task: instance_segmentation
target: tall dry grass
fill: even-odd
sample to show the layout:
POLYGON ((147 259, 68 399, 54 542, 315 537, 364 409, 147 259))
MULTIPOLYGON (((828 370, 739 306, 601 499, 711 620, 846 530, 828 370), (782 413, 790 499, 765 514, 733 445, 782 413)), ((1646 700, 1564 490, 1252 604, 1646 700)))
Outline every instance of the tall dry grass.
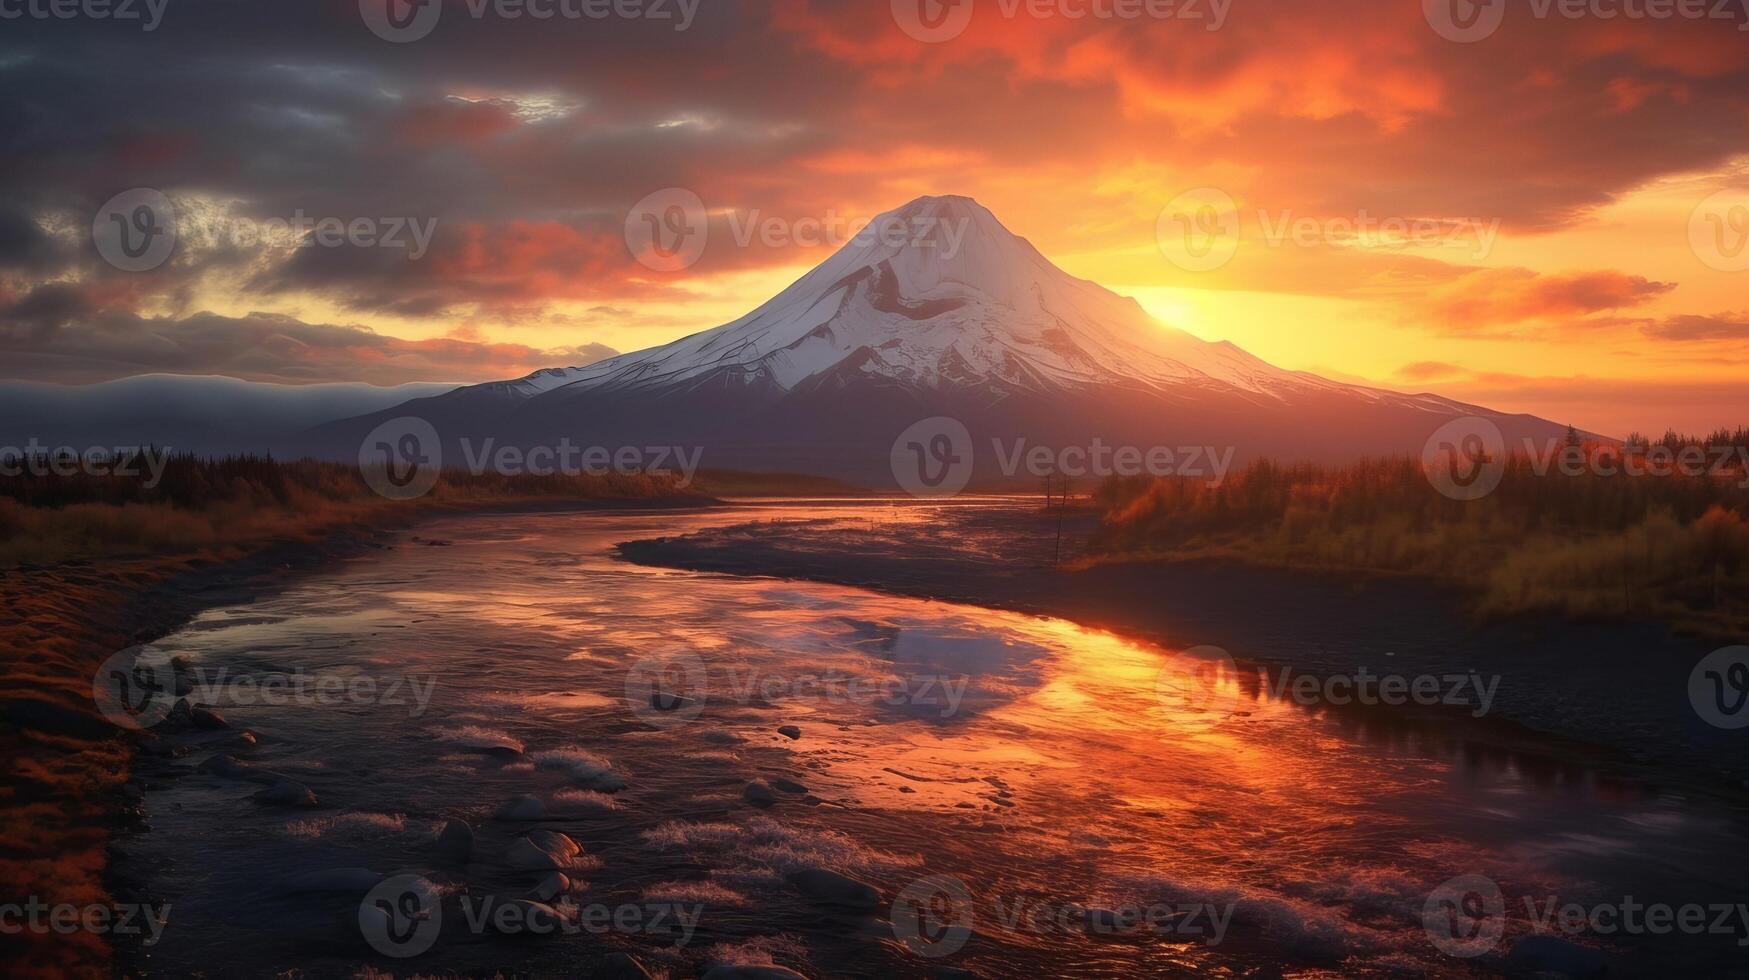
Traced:
POLYGON ((283 462, 264 456, 202 457, 187 454, 170 457, 156 484, 143 476, 58 475, 44 467, 19 467, 20 472, 0 476, 0 565, 46 565, 69 560, 243 550, 269 540, 300 540, 349 525, 373 523, 429 509, 527 501, 646 499, 693 496, 667 475, 506 475, 445 470, 431 493, 412 501, 389 501, 372 491, 356 467, 310 460, 283 462))
MULTIPOLYGON (((1585 466, 1579 476, 1537 467, 1529 457, 1510 458, 1499 487, 1483 499, 1460 502, 1437 493, 1415 459, 1372 460, 1341 468, 1256 462, 1217 487, 1189 479, 1111 479, 1094 493, 1104 516, 1088 550, 1092 561, 1214 556, 1288 567, 1426 576, 1472 589, 1478 612, 1489 616, 1551 610, 1575 617, 1652 617, 1707 633, 1740 635, 1749 625, 1749 502, 1743 471, 1687 476, 1598 475, 1585 466)), ((1598 447, 1578 446, 1567 451, 1592 454, 1598 447)))

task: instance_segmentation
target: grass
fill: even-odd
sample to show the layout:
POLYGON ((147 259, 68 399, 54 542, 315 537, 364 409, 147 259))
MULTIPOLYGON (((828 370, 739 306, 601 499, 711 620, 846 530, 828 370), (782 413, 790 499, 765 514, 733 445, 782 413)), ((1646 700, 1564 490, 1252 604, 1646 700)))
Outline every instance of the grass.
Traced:
MULTIPOLYGON (((1509 459, 1499 487, 1478 501, 1451 500, 1434 490, 1417 459, 1384 459, 1342 467, 1254 463, 1216 488, 1194 480, 1107 479, 1093 496, 1103 514, 1085 561, 1165 560, 1208 557, 1295 568, 1422 576, 1457 585, 1471 592, 1475 611, 1485 617, 1549 611, 1574 618, 1646 618, 1666 621, 1688 632, 1739 638, 1749 627, 1749 496, 1742 471, 1672 476, 1599 475, 1583 466, 1572 476, 1517 455, 1509 459)), ((1600 448, 1582 444, 1567 451, 1590 456, 1600 448)))
POLYGON ((357 467, 309 460, 282 462, 259 456, 234 456, 216 459, 183 455, 170 457, 160 480, 79 474, 64 476, 24 468, 15 475, 0 476, 0 567, 51 564, 80 559, 179 555, 193 552, 232 553, 274 541, 307 539, 346 526, 393 520, 425 511, 522 502, 706 498, 698 491, 680 487, 674 475, 596 475, 507 476, 446 470, 430 493, 411 501, 390 501, 372 491, 357 467))

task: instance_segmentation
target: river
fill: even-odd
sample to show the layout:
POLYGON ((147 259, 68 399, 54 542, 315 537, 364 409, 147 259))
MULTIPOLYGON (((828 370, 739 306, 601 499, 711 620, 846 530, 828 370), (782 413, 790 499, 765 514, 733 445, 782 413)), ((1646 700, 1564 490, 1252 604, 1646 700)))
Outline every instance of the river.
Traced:
MULTIPOLYGON (((714 510, 471 516, 426 523, 390 549, 336 564, 251 605, 212 609, 155 645, 190 661, 223 714, 260 740, 219 750, 308 786, 318 807, 269 806, 251 798, 262 784, 213 770, 203 750, 148 778, 148 829, 123 845, 170 912, 164 935, 139 964, 155 974, 350 976, 364 965, 387 971, 586 975, 616 949, 680 978, 717 964, 779 963, 810 976, 1051 975, 1496 975, 1517 942, 1520 956, 1611 957, 1618 971, 1681 967, 1700 974, 1748 963, 1743 816, 1707 799, 1534 766, 1421 729, 1304 704, 1205 669, 1209 660, 1058 620, 811 583, 661 570, 618 561, 614 543, 798 513, 798 507, 749 504, 714 510), (504 937, 480 918, 538 883, 505 855, 529 829, 560 830, 582 847, 568 898, 577 919, 550 935, 504 937), (329 868, 420 877, 433 889, 414 957, 403 929, 374 949, 359 937, 360 889, 329 868), (1599 929, 1638 906, 1703 907, 1704 929, 1599 929), (855 878, 880 892, 877 910, 822 897, 818 870, 855 878), (432 849, 448 819, 465 820, 476 835, 465 857, 432 849), (538 799, 539 818, 500 819, 519 794, 538 799), (1537 923, 1540 913, 1572 905, 1586 924, 1537 923)), ((927 510, 817 502, 809 516, 888 521, 927 535, 927 510)))

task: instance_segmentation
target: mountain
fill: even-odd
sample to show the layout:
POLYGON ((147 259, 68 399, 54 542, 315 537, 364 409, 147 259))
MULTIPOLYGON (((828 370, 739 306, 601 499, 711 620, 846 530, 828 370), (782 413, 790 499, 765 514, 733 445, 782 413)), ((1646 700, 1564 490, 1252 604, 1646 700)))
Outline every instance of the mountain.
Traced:
POLYGON ((384 388, 360 383, 290 385, 249 382, 229 377, 151 374, 87 385, 62 385, 32 382, 0 382, 0 447, 25 447, 32 439, 44 447, 77 447, 153 444, 177 450, 211 454, 240 451, 262 451, 273 442, 325 422, 372 412, 456 389, 456 384, 416 383, 384 388))
POLYGON ((876 219, 872 228, 767 302, 736 321, 664 345, 580 367, 547 370, 516 381, 474 386, 316 429, 306 444, 318 452, 349 458, 371 427, 399 415, 418 415, 445 439, 446 460, 462 438, 505 445, 698 446, 708 467, 800 471, 883 485, 894 482, 889 458, 896 436, 921 419, 946 415, 964 424, 976 449, 977 480, 1027 479, 1005 471, 990 441, 1057 448, 1066 446, 1231 447, 1237 460, 1261 457, 1334 461, 1387 453, 1420 453, 1429 434, 1443 423, 1468 414, 1489 417, 1511 438, 1558 438, 1565 428, 1530 416, 1501 414, 1431 395, 1409 395, 1335 382, 1273 366, 1227 342, 1208 342, 1155 321, 1134 300, 1068 275, 969 197, 923 197, 876 219))

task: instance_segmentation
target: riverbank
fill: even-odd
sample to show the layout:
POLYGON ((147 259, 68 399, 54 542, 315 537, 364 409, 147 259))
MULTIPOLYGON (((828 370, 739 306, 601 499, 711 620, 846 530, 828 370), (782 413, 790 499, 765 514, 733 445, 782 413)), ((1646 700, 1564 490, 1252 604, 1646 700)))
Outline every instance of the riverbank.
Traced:
MULTIPOLYGON (((1556 472, 1518 454, 1502 462, 1497 486, 1482 495, 1434 492, 1424 462, 1410 458, 1381 459, 1334 467, 1257 461, 1214 488, 1196 481, 1113 478, 1102 483, 1092 495, 1103 516, 1082 560, 1088 563, 1152 563, 1203 558, 1329 574, 1406 575, 1463 589, 1476 616, 1492 617, 1543 616, 1556 621, 1655 621, 1719 646, 1742 641, 1749 629, 1749 482, 1739 470, 1654 476, 1609 471, 1607 456, 1590 472, 1582 462, 1603 446, 1570 447, 1556 472)), ((1674 454, 1683 444, 1673 435, 1662 449, 1674 454)))
POLYGON ((1440 705, 1375 712, 1372 718, 1417 716, 1481 750, 1507 749, 1544 759, 1552 776, 1568 776, 1591 765, 1650 786, 1682 784, 1740 797, 1749 777, 1749 759, 1741 751, 1740 733, 1710 726, 1696 713, 1688 697, 1688 677, 1695 663, 1720 644, 1678 635, 1657 622, 1576 622, 1550 615, 1530 615, 1477 622, 1462 591, 1408 576, 1329 575, 1216 560, 1137 562, 1065 568, 1052 557, 1071 553, 1096 530, 1092 514, 1067 516, 1059 545, 1056 518, 1025 506, 936 508, 927 534, 908 526, 885 527, 875 511, 862 522, 765 522, 687 536, 627 542, 618 551, 632 562, 709 572, 805 579, 1062 618, 1179 648, 1211 644, 1273 676, 1470 676, 1495 684, 1487 710, 1440 705))
MULTIPOLYGON (((248 602, 286 586, 302 573, 389 546, 391 538, 425 521, 459 514, 704 506, 709 498, 687 497, 566 501, 547 498, 384 506, 367 521, 285 529, 281 536, 176 555, 0 568, 0 647, 8 652, 0 668, 6 694, 0 704, 0 752, 13 761, 9 775, 0 779, 0 876, 17 896, 34 896, 49 904, 109 905, 139 885, 111 862, 111 844, 117 832, 139 825, 141 787, 131 779, 134 755, 152 736, 128 734, 104 719, 92 701, 93 672, 114 652, 164 636, 207 608, 248 602)), ((13 977, 110 976, 114 953, 106 937, 81 929, 71 934, 22 932, 0 950, 0 968, 13 977)))

